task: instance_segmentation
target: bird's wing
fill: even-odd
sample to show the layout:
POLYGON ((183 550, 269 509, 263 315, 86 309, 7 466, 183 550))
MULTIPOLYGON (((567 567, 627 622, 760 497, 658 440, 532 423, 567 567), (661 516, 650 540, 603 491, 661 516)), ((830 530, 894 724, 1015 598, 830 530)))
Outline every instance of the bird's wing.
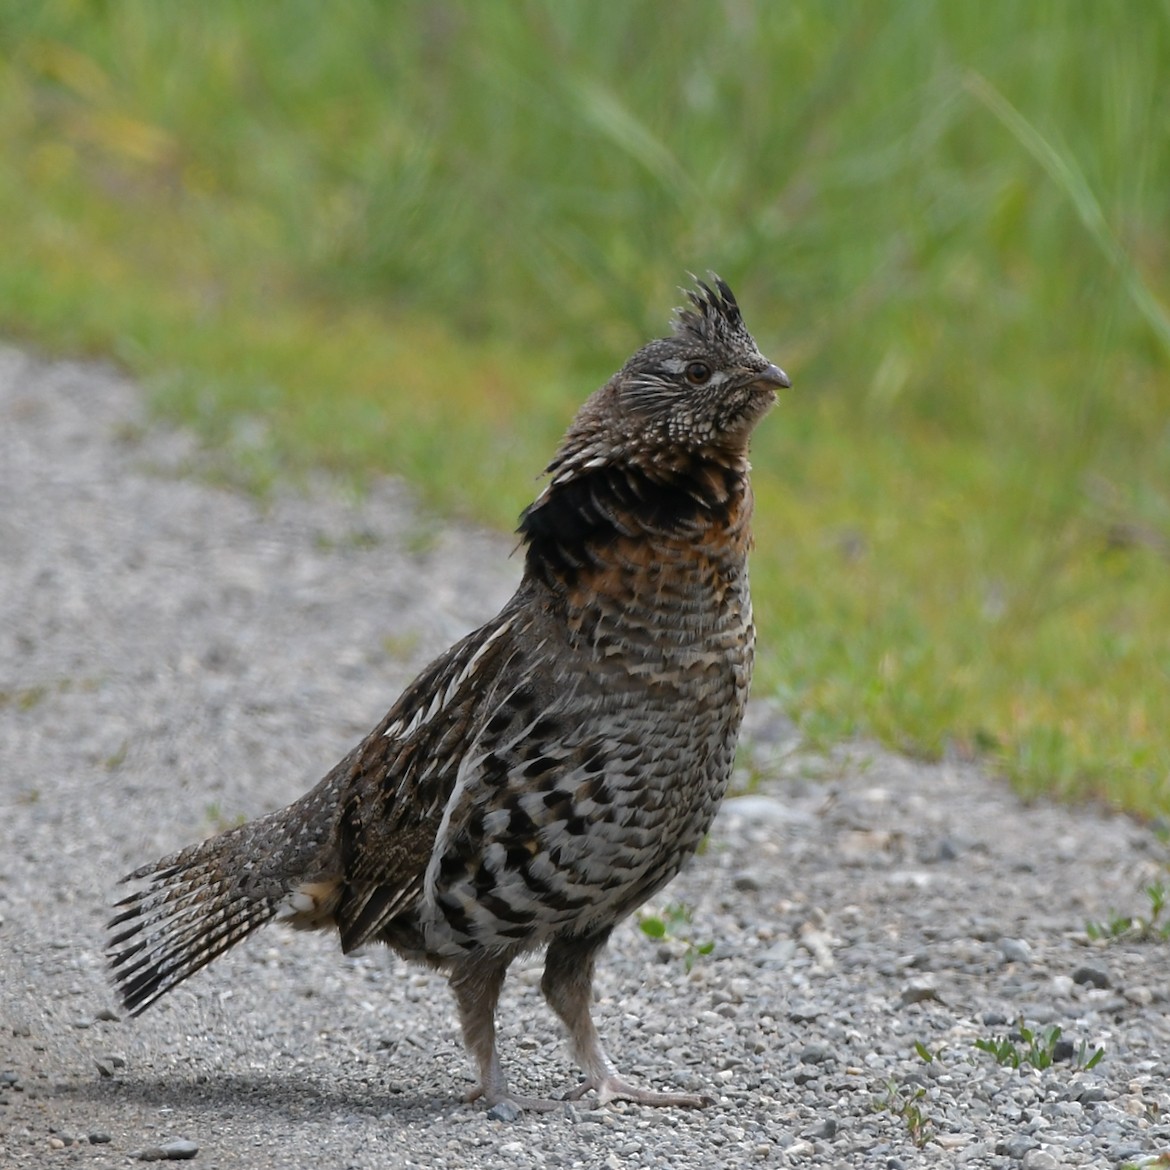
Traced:
POLYGON ((521 652, 523 615, 511 605, 496 618, 463 639, 419 674, 379 725, 342 765, 347 770, 337 831, 343 883, 335 915, 345 951, 353 950, 377 935, 420 896, 436 840, 462 776, 467 774, 466 758, 484 736, 492 737, 492 713, 504 704, 523 672, 515 667, 521 652))

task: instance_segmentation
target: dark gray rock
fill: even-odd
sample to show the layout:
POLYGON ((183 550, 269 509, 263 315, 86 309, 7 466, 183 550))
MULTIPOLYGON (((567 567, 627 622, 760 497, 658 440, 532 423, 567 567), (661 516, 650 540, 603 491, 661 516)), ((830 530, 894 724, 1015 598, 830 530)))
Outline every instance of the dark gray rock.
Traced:
POLYGON ((1105 989, 1112 986, 1110 975, 1108 971, 1104 966, 1097 964, 1082 964, 1072 971, 1072 978, 1075 983, 1100 989, 1105 989))

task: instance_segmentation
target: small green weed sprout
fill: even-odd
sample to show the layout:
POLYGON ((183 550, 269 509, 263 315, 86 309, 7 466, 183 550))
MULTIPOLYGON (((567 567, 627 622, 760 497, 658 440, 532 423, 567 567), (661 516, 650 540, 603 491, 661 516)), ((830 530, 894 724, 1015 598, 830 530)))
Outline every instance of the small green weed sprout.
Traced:
POLYGON ((681 942, 684 946, 683 961, 685 969, 689 973, 700 956, 710 955, 715 949, 715 941, 696 942, 690 929, 693 915, 690 908, 681 903, 672 903, 663 909, 661 915, 647 913, 640 916, 639 927, 647 937, 657 940, 673 940, 681 942))
POLYGON ((1106 921, 1088 920, 1085 927, 1087 935, 1093 940, 1162 941, 1170 940, 1170 916, 1166 916, 1167 902, 1170 891, 1165 880, 1159 880, 1144 888, 1150 907, 1148 915, 1127 915, 1111 914, 1106 921))
POLYGON ((892 1078, 885 1083, 884 1093, 874 1097, 871 1108, 873 1112, 888 1112, 903 1119, 912 1142, 919 1148, 923 1148, 934 1135, 934 1124, 921 1106, 926 1096, 926 1089, 920 1086, 902 1086, 892 1078))
POLYGON ((1104 1058, 1104 1049, 1098 1048, 1091 1053, 1085 1041, 1075 1048, 1067 1041, 1061 1044, 1062 1029, 1056 1025, 1037 1031, 1030 1029, 1021 1020, 1013 1033, 1007 1036, 995 1036, 977 1039, 974 1043, 976 1048, 992 1055, 998 1064, 1018 1069, 1023 1065, 1029 1065, 1042 1071, 1061 1061, 1067 1060, 1075 1070, 1090 1070, 1104 1058))

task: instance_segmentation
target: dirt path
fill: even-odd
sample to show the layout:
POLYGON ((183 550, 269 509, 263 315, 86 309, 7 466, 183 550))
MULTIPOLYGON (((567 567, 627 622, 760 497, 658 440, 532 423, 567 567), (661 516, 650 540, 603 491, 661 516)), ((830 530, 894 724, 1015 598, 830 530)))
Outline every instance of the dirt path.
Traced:
MULTIPOLYGON (((840 1166, 1118 1166, 1170 1151, 1168 942, 1089 943, 1085 920, 1150 909, 1143 887, 1167 875, 1166 851, 1148 831, 1095 810, 1023 806, 1003 787, 968 766, 923 766, 858 746, 825 758, 804 752, 783 718, 757 703, 749 719, 756 793, 728 803, 707 849, 656 905, 669 933, 656 941, 628 922, 617 933, 599 979, 598 1019, 616 1060, 632 1077, 716 1092, 719 1104, 701 1114, 581 1105, 503 1125, 459 1099, 471 1080, 443 982, 378 951, 343 959, 327 939, 267 930, 137 1021, 119 1020, 101 963, 102 929, 119 875, 140 862, 297 796, 376 721, 414 671, 508 596, 518 571, 508 538, 431 523, 392 482, 356 502, 324 482, 264 506, 189 474, 198 456, 188 436, 144 425, 139 391, 100 367, 38 361, 10 348, 0 363, 0 1166, 127 1166, 129 1154, 178 1138, 195 1144, 197 1167, 840 1166), (974 1043, 1006 1035, 1020 1018, 1039 1036, 1030 1053, 1040 1063, 1057 1024, 1074 1052, 1048 1069, 1002 1066, 974 1043), (1091 1071, 1075 1068, 1100 1048, 1105 1054, 1091 1071)), ((558 1094, 576 1075, 537 989, 536 961, 515 972, 501 1014, 505 1055, 520 1092, 558 1094)))

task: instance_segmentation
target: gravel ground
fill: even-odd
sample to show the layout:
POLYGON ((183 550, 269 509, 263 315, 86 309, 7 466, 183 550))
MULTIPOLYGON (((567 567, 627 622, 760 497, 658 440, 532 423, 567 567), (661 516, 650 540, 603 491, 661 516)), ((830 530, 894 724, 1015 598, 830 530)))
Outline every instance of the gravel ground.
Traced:
MULTIPOLYGON (((1149 908, 1143 887, 1167 872, 1165 850, 1147 830, 1098 810, 1021 804, 1003 785, 967 764, 922 765, 858 744, 822 756, 805 750, 788 722, 762 703, 751 709, 742 785, 753 792, 727 802, 708 846, 656 906, 671 928, 656 941, 628 922, 617 931, 598 979, 598 1022, 621 1069, 650 1083, 713 1090, 719 1103, 703 1112, 578 1104, 506 1125, 460 1099, 471 1077, 443 980, 377 951, 343 959, 327 938, 265 930, 136 1021, 120 1018, 101 963, 102 929, 119 875, 138 863, 298 796, 374 723, 416 669, 506 598, 519 572, 507 538, 428 521, 393 482, 357 501, 324 480, 266 505, 193 476, 200 454, 186 434, 146 426, 139 391, 106 369, 43 361, 0 349, 0 1164, 118 1166, 161 1147, 207 1167, 832 1166, 1114 1167, 1170 1153, 1166 942, 1091 943, 1084 922, 1149 908), (974 1042, 1008 1034, 1021 1021, 1038 1034, 1058 1024, 1071 1046, 1050 1068, 1000 1066, 974 1042), (670 920, 669 904, 688 907, 690 922, 670 920), (1100 1047, 1105 1055, 1090 1071, 1077 1066, 1100 1047)), ((519 1092, 556 1095, 576 1077, 538 987, 539 963, 516 967, 502 1006, 503 1050, 519 1092)))

